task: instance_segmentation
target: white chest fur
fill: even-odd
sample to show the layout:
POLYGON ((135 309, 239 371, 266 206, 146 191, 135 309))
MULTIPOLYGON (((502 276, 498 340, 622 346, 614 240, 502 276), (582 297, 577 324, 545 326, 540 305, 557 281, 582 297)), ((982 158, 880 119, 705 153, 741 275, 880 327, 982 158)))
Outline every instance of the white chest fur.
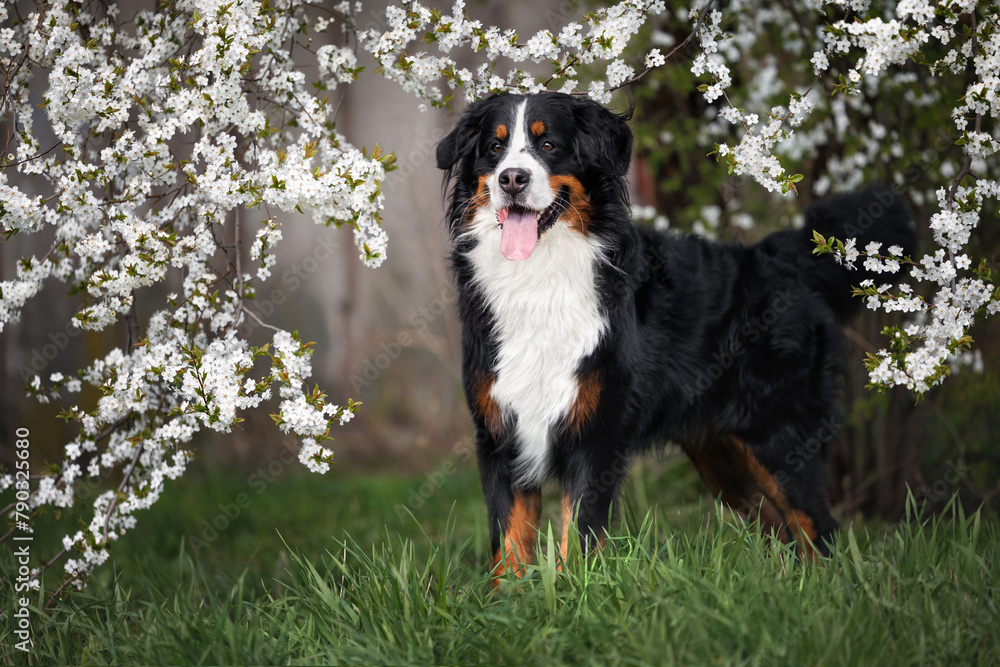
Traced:
POLYGON ((479 241, 468 255, 475 268, 475 282, 482 291, 495 320, 499 349, 491 395, 509 424, 516 420, 516 434, 519 447, 519 480, 523 485, 539 484, 547 474, 555 428, 568 413, 577 397, 579 383, 576 374, 580 362, 596 348, 607 325, 600 309, 595 281, 595 266, 603 254, 597 242, 570 229, 561 220, 545 233, 530 256, 525 261, 509 261, 500 253, 500 234, 493 212, 480 211, 468 232, 479 241))

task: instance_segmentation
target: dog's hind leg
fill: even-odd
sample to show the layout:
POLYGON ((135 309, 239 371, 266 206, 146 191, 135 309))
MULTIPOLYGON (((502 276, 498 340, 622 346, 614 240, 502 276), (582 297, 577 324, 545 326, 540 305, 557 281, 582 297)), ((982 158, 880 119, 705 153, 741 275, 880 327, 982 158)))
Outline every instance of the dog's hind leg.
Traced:
POLYGON ((763 461, 753 452, 759 448, 752 448, 739 438, 733 436, 697 446, 689 445, 684 449, 713 493, 720 496, 724 503, 752 519, 758 515, 763 529, 785 541, 796 541, 803 556, 814 558, 817 552, 824 555, 828 552, 827 544, 838 526, 827 506, 822 476, 822 464, 818 459, 809 471, 809 475, 784 470, 779 466, 763 461))
POLYGON ((774 500, 785 516, 787 528, 791 536, 798 544, 802 555, 811 558, 828 555, 838 524, 830 512, 825 477, 825 457, 818 451, 812 455, 795 456, 794 452, 802 446, 801 440, 787 433, 762 445, 742 442, 734 438, 734 444, 739 445, 750 464, 758 483, 769 485, 776 489, 774 500))
POLYGON ((684 448, 712 494, 728 506, 751 519, 759 517, 762 530, 782 539, 786 539, 785 514, 775 501, 776 485, 763 482, 753 475, 741 450, 726 439, 698 446, 688 446, 684 448))
POLYGON ((785 457, 779 460, 775 454, 760 456, 761 469, 778 483, 789 530, 804 555, 812 558, 829 555, 829 549, 839 525, 830 512, 826 487, 824 456, 817 455, 797 459, 788 455, 790 448, 776 447, 772 444, 765 448, 759 448, 763 453, 779 452, 785 457))

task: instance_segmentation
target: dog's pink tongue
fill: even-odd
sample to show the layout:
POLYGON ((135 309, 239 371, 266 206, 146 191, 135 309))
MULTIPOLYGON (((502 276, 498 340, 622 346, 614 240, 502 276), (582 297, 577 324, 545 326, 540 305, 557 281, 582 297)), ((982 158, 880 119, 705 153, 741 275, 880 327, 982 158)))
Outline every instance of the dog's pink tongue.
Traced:
POLYGON ((538 240, 538 225, 536 216, 534 212, 510 212, 505 208, 499 212, 499 219, 502 226, 500 248, 505 258, 512 261, 522 261, 529 257, 538 240))

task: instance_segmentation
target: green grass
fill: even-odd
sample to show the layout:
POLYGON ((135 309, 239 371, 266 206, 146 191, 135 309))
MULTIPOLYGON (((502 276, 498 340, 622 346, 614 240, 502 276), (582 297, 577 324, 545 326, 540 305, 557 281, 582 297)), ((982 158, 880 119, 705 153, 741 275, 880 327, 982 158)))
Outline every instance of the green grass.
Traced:
MULTIPOLYGON (((179 482, 117 547, 115 564, 100 571, 89 587, 44 614, 34 609, 35 650, 29 657, 15 650, 8 615, 0 629, 0 663, 83 664, 557 664, 996 664, 1000 649, 1000 594, 996 579, 999 556, 997 521, 953 508, 943 516, 869 529, 845 529, 825 566, 801 563, 787 547, 761 538, 753 527, 699 499, 689 468, 662 461, 634 476, 607 548, 586 558, 574 553, 565 571, 558 571, 554 549, 559 526, 542 529, 539 564, 500 595, 491 594, 486 566, 489 557, 483 506, 474 472, 465 467, 440 481, 441 488, 407 518, 395 512, 427 478, 373 477, 352 479, 341 469, 332 479, 285 474, 258 495, 244 475, 179 482), (252 502, 212 540, 200 545, 204 523, 216 517, 241 493, 252 494, 252 502)), ((11 561, 5 556, 2 575, 10 574, 11 561)))

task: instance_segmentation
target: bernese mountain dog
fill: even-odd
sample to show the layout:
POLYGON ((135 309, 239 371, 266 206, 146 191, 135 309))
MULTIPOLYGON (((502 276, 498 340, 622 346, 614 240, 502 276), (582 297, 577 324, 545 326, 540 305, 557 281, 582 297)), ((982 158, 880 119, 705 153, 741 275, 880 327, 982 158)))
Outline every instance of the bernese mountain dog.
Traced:
POLYGON ((914 252, 914 234, 905 206, 889 188, 819 200, 806 209, 804 229, 774 232, 755 245, 719 244, 699 237, 660 232, 631 223, 626 182, 633 141, 625 118, 588 99, 555 93, 499 95, 472 104, 437 148, 436 160, 451 187, 447 211, 462 325, 464 391, 477 429, 477 455, 490 524, 495 581, 506 572, 520 575, 532 558, 541 508, 541 486, 553 478, 562 488, 562 553, 565 558, 569 524, 575 519, 584 553, 605 538, 611 508, 632 456, 657 443, 674 442, 684 449, 713 493, 810 557, 825 553, 838 526, 829 509, 824 472, 827 444, 839 426, 838 380, 843 370, 843 340, 839 326, 858 309, 850 288, 870 276, 864 270, 848 271, 828 255, 813 255, 812 230, 842 239, 856 237, 861 248, 873 240, 914 252))

